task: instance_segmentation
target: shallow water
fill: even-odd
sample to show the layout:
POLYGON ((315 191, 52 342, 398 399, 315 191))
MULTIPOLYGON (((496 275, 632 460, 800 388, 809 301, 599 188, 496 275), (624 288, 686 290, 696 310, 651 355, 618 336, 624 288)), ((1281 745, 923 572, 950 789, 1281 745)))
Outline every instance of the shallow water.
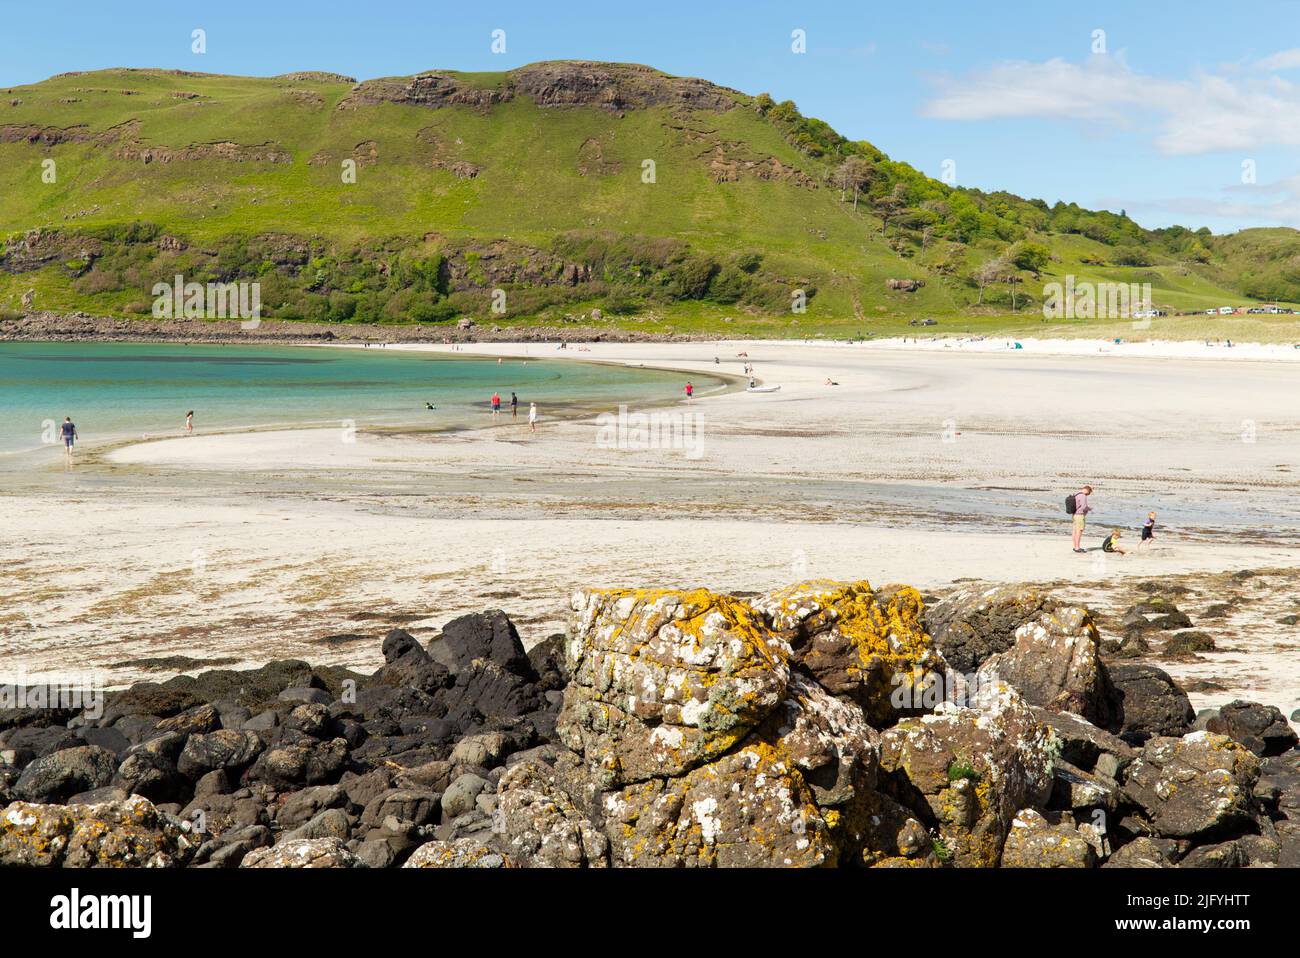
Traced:
MULTIPOLYGON (((220 432, 272 426, 354 423, 358 426, 456 428, 484 420, 494 390, 502 396, 503 414, 508 416, 511 390, 517 392, 522 417, 534 400, 548 415, 573 404, 623 402, 649 404, 678 398, 685 382, 683 375, 645 368, 545 361, 548 347, 538 346, 538 359, 493 359, 380 349, 107 343, 0 343, 0 468, 14 467, 30 453, 58 443, 57 424, 71 415, 83 443, 183 434, 186 411, 195 410, 195 432, 220 432)), ((696 388, 702 392, 721 385, 722 380, 696 376, 696 388)))

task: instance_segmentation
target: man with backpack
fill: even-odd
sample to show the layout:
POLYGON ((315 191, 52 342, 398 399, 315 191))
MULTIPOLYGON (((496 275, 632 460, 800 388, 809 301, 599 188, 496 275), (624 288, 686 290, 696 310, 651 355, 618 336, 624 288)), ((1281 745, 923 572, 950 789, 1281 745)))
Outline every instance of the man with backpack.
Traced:
POLYGON ((1087 551, 1081 547, 1081 538, 1086 525, 1086 516, 1091 510, 1089 503, 1089 497, 1093 490, 1090 485, 1084 485, 1080 492, 1067 497, 1066 502, 1066 512, 1072 516, 1072 529, 1073 551, 1077 553, 1083 553, 1087 551))

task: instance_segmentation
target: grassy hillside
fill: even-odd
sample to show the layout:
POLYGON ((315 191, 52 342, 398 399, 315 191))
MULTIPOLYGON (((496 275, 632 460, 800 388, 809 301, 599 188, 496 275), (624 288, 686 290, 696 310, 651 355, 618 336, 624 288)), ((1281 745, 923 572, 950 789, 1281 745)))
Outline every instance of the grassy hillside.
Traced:
MULTIPOLYGON (((0 310, 44 309, 147 316, 153 283, 172 279, 261 282, 264 315, 329 321, 448 322, 466 314, 485 324, 559 322, 600 308, 606 323, 643 329, 800 336, 898 333, 915 320, 936 318, 942 331, 1042 331, 1043 285, 1071 274, 1080 282, 1151 283, 1154 303, 1175 312, 1262 299, 1300 300, 1300 243, 1294 230, 1257 230, 1220 238, 1189 230, 1145 231, 1123 216, 947 187, 802 115, 793 105, 625 64, 548 63, 497 74, 434 73, 361 82, 325 73, 256 78, 126 69, 68 74, 0 95, 0 310), (912 293, 886 288, 890 279, 924 281, 912 293), (807 295, 807 312, 790 310, 794 290, 807 295), (493 289, 505 290, 505 312, 492 312, 493 289)), ((1239 339, 1294 337, 1294 316, 1214 321, 1239 339)), ((1199 335, 1209 317, 1156 320, 1151 332, 1199 335)))

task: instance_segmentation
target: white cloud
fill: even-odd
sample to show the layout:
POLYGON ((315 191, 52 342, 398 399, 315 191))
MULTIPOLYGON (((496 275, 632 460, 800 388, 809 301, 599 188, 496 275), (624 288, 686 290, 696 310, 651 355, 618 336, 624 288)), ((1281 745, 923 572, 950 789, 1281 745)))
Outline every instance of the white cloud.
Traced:
POLYGON ((1160 78, 1132 70, 1121 54, 1094 56, 1079 64, 1058 58, 1039 63, 1020 61, 1003 62, 958 79, 939 79, 937 94, 922 108, 923 116, 953 120, 989 120, 1003 118, 1041 118, 1109 124, 1129 136, 1134 128, 1149 130, 1150 139, 1163 154, 1179 155, 1248 150, 1263 146, 1300 145, 1300 88, 1273 73, 1300 64, 1300 49, 1283 51, 1252 64, 1258 69, 1247 77, 1236 72, 1200 73, 1185 79, 1160 78))
POLYGON ((1300 48, 1291 48, 1271 55, 1260 60, 1257 65, 1262 69, 1268 71, 1282 71, 1300 67, 1300 48))

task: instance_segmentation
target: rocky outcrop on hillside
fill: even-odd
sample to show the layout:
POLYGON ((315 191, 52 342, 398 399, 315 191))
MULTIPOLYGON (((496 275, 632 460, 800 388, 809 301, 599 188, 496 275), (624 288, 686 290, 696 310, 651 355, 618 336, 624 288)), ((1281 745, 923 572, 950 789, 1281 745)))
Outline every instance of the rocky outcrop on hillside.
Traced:
POLYGON ((1088 611, 1027 588, 965 596, 928 615, 915 589, 818 580, 751 597, 664 589, 581 590, 571 596, 569 629, 526 648, 515 625, 501 610, 462 616, 424 642, 397 628, 382 640, 383 666, 370 675, 282 660, 251 671, 215 670, 112 692, 99 709, 9 708, 0 713, 0 865, 247 868, 752 867, 1220 867, 1300 864, 1300 753, 1276 710, 1241 701, 1184 723, 1179 689, 1157 668, 1105 664, 1088 611), (926 622, 942 623, 958 649, 982 658, 975 672, 955 672, 926 622))
POLYGON ((646 66, 582 61, 556 61, 531 64, 505 74, 498 86, 474 86, 462 75, 452 71, 433 71, 406 78, 386 78, 359 82, 338 107, 344 109, 389 102, 437 108, 451 106, 487 107, 525 96, 544 107, 592 106, 618 111, 656 106, 681 107, 698 110, 723 111, 735 106, 735 92, 700 79, 672 76, 646 66))

